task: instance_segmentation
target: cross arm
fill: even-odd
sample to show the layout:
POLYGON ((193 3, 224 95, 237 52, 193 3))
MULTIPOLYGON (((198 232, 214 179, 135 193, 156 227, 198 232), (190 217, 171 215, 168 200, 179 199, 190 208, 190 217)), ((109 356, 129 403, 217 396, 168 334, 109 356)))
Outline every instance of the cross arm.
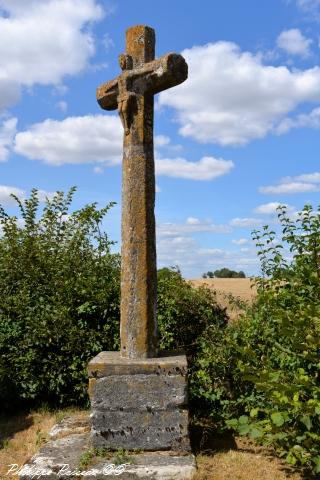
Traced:
POLYGON ((130 91, 139 94, 154 94, 179 84, 185 81, 188 75, 188 66, 184 59, 181 55, 173 53, 169 53, 157 59, 146 63, 140 67, 130 70, 126 70, 118 77, 98 87, 97 92, 97 100, 102 109, 109 110, 117 109, 118 105, 119 85, 119 79, 121 75, 125 75, 130 78, 130 91))
POLYGON ((177 85, 185 81, 188 76, 188 66, 184 59, 181 55, 173 53, 169 53, 157 59, 147 63, 138 70, 141 70, 133 82, 134 90, 138 93, 156 94, 164 90, 177 85))
POLYGON ((103 109, 108 110, 114 110, 118 108, 117 99, 119 93, 118 82, 118 77, 104 84, 97 88, 96 96, 99 104, 103 109))

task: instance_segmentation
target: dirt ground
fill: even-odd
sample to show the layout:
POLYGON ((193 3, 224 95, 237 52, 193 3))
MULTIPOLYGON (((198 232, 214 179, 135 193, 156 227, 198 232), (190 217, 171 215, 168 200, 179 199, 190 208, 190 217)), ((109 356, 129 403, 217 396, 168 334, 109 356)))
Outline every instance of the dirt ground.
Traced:
POLYGON ((191 284, 196 287, 204 286, 216 291, 217 299, 218 303, 223 307, 227 308, 228 315, 232 320, 236 319, 243 310, 241 307, 242 302, 252 303, 256 294, 256 289, 253 282, 250 278, 216 278, 212 279, 209 278, 205 279, 196 279, 190 280, 191 284))
MULTIPOLYGON (((198 471, 193 480, 301 480, 307 477, 302 477, 297 471, 291 470, 269 452, 243 438, 223 437, 219 438, 201 427, 203 429, 192 433, 193 441, 193 447, 197 456, 198 471)), ((10 479, 17 480, 17 476, 7 474, 10 464, 16 464, 22 466, 38 449, 46 439, 48 432, 54 424, 70 413, 76 413, 80 415, 87 415, 86 411, 65 410, 54 413, 46 412, 36 412, 8 417, 0 416, 0 480, 6 480, 10 479)))

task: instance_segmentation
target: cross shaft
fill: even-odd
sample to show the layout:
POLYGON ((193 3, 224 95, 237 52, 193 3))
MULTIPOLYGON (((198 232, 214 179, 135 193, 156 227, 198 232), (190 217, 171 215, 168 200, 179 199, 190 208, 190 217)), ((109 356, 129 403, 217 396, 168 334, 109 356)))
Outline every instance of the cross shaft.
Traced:
POLYGON ((124 128, 122 192, 122 237, 121 260, 121 321, 120 325, 121 341, 121 357, 142 358, 155 357, 157 353, 156 295, 157 287, 155 221, 154 211, 155 195, 154 151, 153 140, 154 94, 183 82, 187 77, 187 64, 181 55, 170 53, 156 60, 154 59, 155 49, 155 36, 153 28, 139 25, 126 30, 126 54, 119 55, 119 62, 123 71, 117 78, 106 83, 97 89, 97 101, 103 109, 112 110, 117 108, 124 128))

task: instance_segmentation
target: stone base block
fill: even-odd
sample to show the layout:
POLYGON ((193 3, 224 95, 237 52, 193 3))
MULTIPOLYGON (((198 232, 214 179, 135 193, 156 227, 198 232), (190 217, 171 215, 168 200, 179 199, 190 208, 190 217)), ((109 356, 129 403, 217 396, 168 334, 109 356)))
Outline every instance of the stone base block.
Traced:
POLYGON ((130 411, 134 410, 145 411, 153 411, 180 408, 187 405, 187 387, 185 377, 180 375, 173 375, 169 376, 165 375, 149 374, 135 374, 131 375, 111 375, 99 379, 89 378, 89 391, 91 399, 91 405, 92 409, 115 411, 119 410, 120 402, 122 411, 130 411))
POLYGON ((91 416, 91 422, 92 426, 91 435, 92 444, 96 447, 103 447, 107 446, 114 449, 119 448, 150 450, 169 450, 190 451, 190 445, 188 431, 188 412, 185 410, 173 409, 175 410, 167 410, 147 412, 143 411, 128 411, 124 412, 120 411, 94 411, 91 416))
POLYGON ((190 451, 190 445, 188 433, 187 386, 187 363, 185 355, 164 356, 150 359, 136 360, 121 358, 119 352, 102 352, 88 364, 89 381, 89 391, 92 409, 91 420, 91 440, 94 447, 141 449, 146 451, 159 450, 171 450, 190 451))
POLYGON ((48 480, 86 479, 85 478, 100 480, 107 478, 114 480, 118 479, 125 480, 191 480, 196 472, 196 465, 194 456, 190 454, 182 455, 177 452, 163 452, 141 453, 127 452, 122 463, 119 459, 119 453, 107 453, 105 458, 100 456, 95 456, 94 452, 90 446, 89 433, 78 433, 80 428, 85 430, 89 423, 82 420, 81 425, 72 418, 68 418, 53 428, 50 435, 52 439, 40 449, 38 453, 32 457, 28 464, 24 465, 16 474, 20 480, 33 480, 37 478, 48 480), (88 458, 89 451, 93 453, 87 465, 83 466, 83 458, 88 458))

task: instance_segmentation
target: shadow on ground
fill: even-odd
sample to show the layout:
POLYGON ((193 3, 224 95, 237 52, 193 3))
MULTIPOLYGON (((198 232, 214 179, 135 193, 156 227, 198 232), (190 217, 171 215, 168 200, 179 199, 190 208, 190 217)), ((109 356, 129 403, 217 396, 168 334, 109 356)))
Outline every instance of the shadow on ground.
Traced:
POLYGON ((192 449, 195 454, 210 454, 218 451, 221 452, 225 452, 231 450, 237 450, 237 444, 234 436, 230 433, 219 434, 213 427, 200 425, 192 425, 190 429, 190 433, 191 443, 192 449))
POLYGON ((216 454, 229 452, 233 450, 250 454, 261 455, 272 462, 276 461, 279 465, 279 469, 287 476, 285 477, 289 479, 298 474, 301 480, 319 480, 319 476, 312 475, 309 471, 305 471, 292 467, 281 460, 272 449, 260 446, 245 437, 235 437, 232 432, 218 433, 214 427, 206 425, 192 425, 190 429, 190 435, 192 451, 196 455, 204 455, 212 458, 216 454))
POLYGON ((32 426, 34 422, 32 416, 27 413, 21 413, 16 415, 0 415, 0 449, 5 447, 7 443, 17 432, 25 430, 32 426))

